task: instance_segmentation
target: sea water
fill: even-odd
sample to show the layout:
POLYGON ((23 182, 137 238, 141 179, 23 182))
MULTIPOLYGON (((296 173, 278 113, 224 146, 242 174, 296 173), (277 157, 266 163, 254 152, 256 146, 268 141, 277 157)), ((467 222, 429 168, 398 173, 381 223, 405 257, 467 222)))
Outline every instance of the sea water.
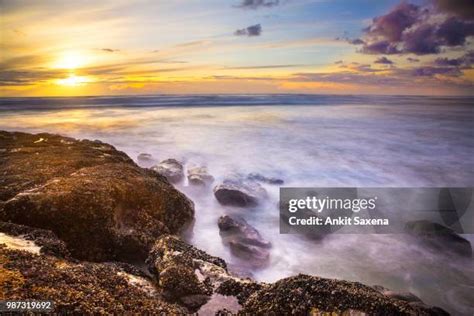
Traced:
MULTIPOLYGON (((230 174, 247 174, 252 172, 283 179, 288 187, 342 186, 403 187, 474 186, 474 99, 461 97, 280 95, 218 95, 184 96, 164 96, 45 98, 0 98, 0 130, 59 133, 71 137, 102 140, 125 152, 142 166, 148 167, 164 159, 175 158, 184 162, 187 167, 206 166, 218 183, 230 174), (136 160, 139 153, 150 153, 155 161, 144 162, 136 160)), ((298 235, 279 234, 278 185, 264 185, 270 196, 264 203, 252 208, 235 208, 222 206, 214 198, 212 188, 196 189, 185 181, 176 186, 195 202, 196 218, 192 231, 187 237, 192 244, 238 267, 243 265, 222 243, 217 224, 218 218, 225 214, 239 215, 258 230, 272 245, 268 266, 245 271, 258 280, 271 281, 300 273, 361 282, 370 285, 382 285, 395 291, 410 291, 429 304, 440 306, 456 315, 472 315, 474 311, 474 265, 471 259, 459 259, 431 251, 403 235, 333 234, 321 240, 314 240, 298 235)), ((472 235, 465 235, 472 241, 472 235)))

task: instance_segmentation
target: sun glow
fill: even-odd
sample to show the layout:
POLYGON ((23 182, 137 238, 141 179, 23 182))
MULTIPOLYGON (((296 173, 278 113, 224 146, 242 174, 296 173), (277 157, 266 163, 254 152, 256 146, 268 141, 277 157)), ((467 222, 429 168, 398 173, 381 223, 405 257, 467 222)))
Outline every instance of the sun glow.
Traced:
POLYGON ((68 78, 60 79, 59 79, 55 82, 60 85, 69 86, 76 86, 81 85, 92 81, 88 77, 82 76, 77 76, 73 74, 71 74, 68 78))
POLYGON ((85 55, 81 54, 78 52, 68 52, 60 56, 58 60, 54 63, 53 68, 65 69, 69 69, 71 70, 80 68, 84 66, 87 62, 87 58, 85 55))

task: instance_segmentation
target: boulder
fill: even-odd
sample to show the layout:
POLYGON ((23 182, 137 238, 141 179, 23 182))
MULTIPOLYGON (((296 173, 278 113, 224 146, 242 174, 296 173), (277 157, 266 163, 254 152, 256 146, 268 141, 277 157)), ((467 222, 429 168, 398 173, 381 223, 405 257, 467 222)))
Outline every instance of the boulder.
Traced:
POLYGON ((259 204, 262 199, 266 198, 267 194, 264 188, 259 184, 255 182, 251 181, 242 180, 237 178, 230 178, 225 180, 214 188, 214 194, 216 198, 222 205, 226 205, 242 207, 255 206, 259 204))
MULTIPOLYGON (((415 305, 411 305, 407 302, 385 296, 378 291, 372 288, 359 283, 330 279, 326 279, 302 274, 282 279, 272 284, 263 285, 260 289, 251 289, 247 287, 241 303, 243 307, 239 314, 261 315, 265 314, 286 315, 322 315, 326 313, 335 313, 335 315, 355 315, 348 311, 357 312, 359 316, 365 314, 372 315, 449 315, 437 307, 435 313, 433 309, 415 305), (445 314, 437 314, 440 310, 445 314)), ((227 282, 226 293, 233 292, 228 290, 229 287, 234 290, 240 286, 227 286, 232 282, 227 282)))
POLYGON ((424 220, 419 220, 417 221, 411 221, 406 223, 405 227, 405 231, 409 234, 419 239, 426 245, 438 251, 442 251, 459 255, 465 257, 472 257, 472 248, 470 242, 456 233, 451 229, 440 224, 424 220))
POLYGON ((187 174, 188 180, 190 184, 195 185, 206 186, 210 184, 214 181, 214 177, 208 173, 207 168, 203 167, 196 167, 188 169, 187 174))
POLYGON ((97 314, 170 315, 181 315, 186 314, 188 310, 176 304, 167 302, 159 295, 159 291, 149 279, 140 275, 133 274, 118 265, 108 263, 74 262, 51 256, 33 254, 26 251, 10 249, 0 243, 0 300, 16 298, 25 298, 41 300, 46 299, 54 301, 54 313, 60 315, 81 314, 90 315, 97 314))
POLYGON ((161 175, 167 178, 169 182, 173 183, 177 183, 181 181, 184 177, 183 165, 178 161, 174 159, 167 159, 162 161, 158 164, 152 167, 151 169, 155 171, 161 175))
POLYGON ((153 171, 140 168, 125 154, 106 144, 97 141, 77 140, 49 134, 33 134, 0 132, 0 165, 0 202, 0 220, 52 231, 67 244, 69 250, 74 258, 92 261, 117 260, 134 261, 144 260, 157 237, 165 233, 174 233, 179 231, 194 218, 193 203, 177 190, 163 177, 153 171))
POLYGON ((246 263, 255 266, 263 266, 269 260, 269 249, 271 246, 270 242, 263 239, 258 231, 244 220, 239 218, 227 215, 219 217, 218 226, 224 243, 228 245, 235 256, 245 260, 246 263))
POLYGON ((164 290, 163 294, 171 301, 180 303, 194 312, 208 301, 212 295, 215 284, 221 278, 225 279, 230 278, 225 261, 217 257, 213 257, 202 251, 192 246, 187 244, 178 237, 170 235, 166 235, 159 238, 153 247, 147 260, 148 265, 150 272, 156 275, 158 280, 158 286, 164 290))
POLYGON ((284 180, 277 178, 271 177, 267 177, 258 173, 250 173, 249 175, 248 173, 247 179, 261 182, 274 185, 279 185, 284 184, 284 180))

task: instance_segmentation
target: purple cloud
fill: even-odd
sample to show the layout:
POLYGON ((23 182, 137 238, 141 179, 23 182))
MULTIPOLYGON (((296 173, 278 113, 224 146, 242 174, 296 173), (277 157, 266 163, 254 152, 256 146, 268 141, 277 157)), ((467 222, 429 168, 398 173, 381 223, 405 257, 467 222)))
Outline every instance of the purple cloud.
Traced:
POLYGON ((234 35, 239 36, 247 36, 249 37, 260 36, 262 31, 262 28, 260 24, 256 24, 245 28, 236 30, 234 33, 234 35))
POLYGON ((379 58, 374 61, 374 63, 379 64, 383 64, 390 65, 394 64, 394 62, 386 57, 384 56, 383 56, 379 58))
POLYGON ((472 0, 434 0, 435 4, 440 11, 459 16, 468 19, 474 19, 474 6, 472 0))
POLYGON ((391 42, 397 42, 401 40, 403 32, 404 31, 413 25, 418 21, 420 13, 420 8, 415 5, 403 2, 394 8, 387 14, 379 17, 374 18, 372 24, 366 29, 366 33, 370 36, 375 37, 380 36, 391 42))
POLYGON ((465 18, 469 15, 459 13, 461 7, 466 7, 466 3, 462 6, 449 5, 443 1, 438 1, 438 6, 431 7, 427 6, 424 7, 403 2, 395 7, 386 14, 373 19, 371 25, 365 29, 363 38, 355 44, 363 44, 360 52, 368 54, 398 54, 411 53, 419 55, 434 54, 439 54, 444 47, 461 47, 465 45, 469 37, 474 35, 474 22, 473 18, 465 18))

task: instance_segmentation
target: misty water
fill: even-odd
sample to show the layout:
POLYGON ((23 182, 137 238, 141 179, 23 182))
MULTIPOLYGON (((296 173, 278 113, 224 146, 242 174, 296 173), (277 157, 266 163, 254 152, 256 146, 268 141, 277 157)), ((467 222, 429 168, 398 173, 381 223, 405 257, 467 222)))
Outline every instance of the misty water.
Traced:
MULTIPOLYGON (((261 96, 193 96, 54 98, 18 98, 0 99, 0 129, 33 132, 51 132, 78 138, 98 139, 111 144, 137 161, 137 154, 149 152, 157 162, 171 157, 185 162, 186 167, 206 166, 218 183, 230 174, 257 172, 265 176, 281 178, 288 187, 341 186, 384 187, 403 187, 474 186, 474 102, 473 98, 317 96, 261 96)), ((256 280, 271 281, 300 273, 361 282, 368 285, 382 285, 396 291, 410 291, 431 305, 437 305, 457 315, 472 315, 474 311, 474 267, 472 259, 464 259, 429 250, 404 234, 383 235, 371 234, 331 234, 319 242, 299 235, 283 235, 279 233, 278 186, 264 185, 270 196, 265 202, 254 208, 235 208, 222 206, 214 198, 212 188, 196 189, 185 182, 176 186, 194 201, 196 212, 192 233, 187 234, 188 240, 198 247, 225 260, 238 269, 246 265, 232 255, 221 239, 217 225, 218 218, 225 214, 239 215, 259 230, 262 236, 272 243, 270 262, 261 269, 247 269, 256 280)), ((472 235, 465 235, 472 242, 472 235)), ((153 163, 144 163, 145 168, 153 163)))

